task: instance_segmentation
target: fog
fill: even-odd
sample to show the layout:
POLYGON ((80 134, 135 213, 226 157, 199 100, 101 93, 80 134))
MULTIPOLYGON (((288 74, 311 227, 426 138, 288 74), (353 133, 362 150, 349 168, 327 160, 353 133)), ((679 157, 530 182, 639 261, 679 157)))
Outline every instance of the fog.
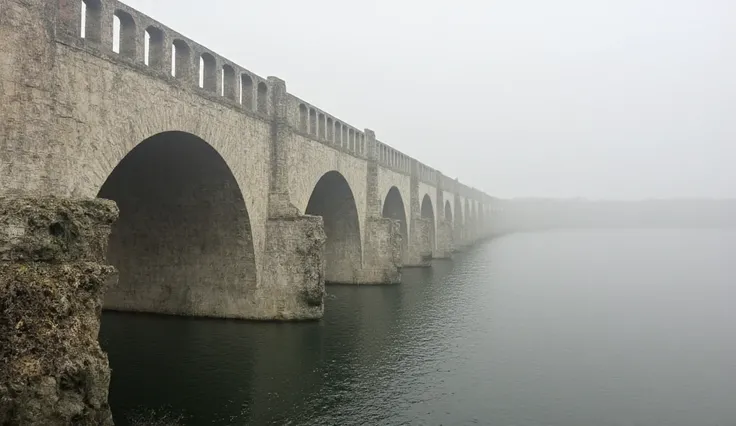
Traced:
POLYGON ((732 0, 566 0, 446 1, 232 0, 124 0, 128 4, 261 76, 275 75, 287 81, 287 90, 357 127, 375 129, 378 139, 464 182, 499 197, 587 197, 621 199, 681 197, 736 197, 736 122, 733 118, 736 95, 736 32, 734 24, 736 5, 732 0))
POLYGON ((736 200, 696 200, 686 199, 664 200, 612 201, 600 201, 580 199, 515 199, 496 201, 493 221, 495 234, 501 234, 556 229, 652 229, 657 228, 680 229, 736 229, 736 200))

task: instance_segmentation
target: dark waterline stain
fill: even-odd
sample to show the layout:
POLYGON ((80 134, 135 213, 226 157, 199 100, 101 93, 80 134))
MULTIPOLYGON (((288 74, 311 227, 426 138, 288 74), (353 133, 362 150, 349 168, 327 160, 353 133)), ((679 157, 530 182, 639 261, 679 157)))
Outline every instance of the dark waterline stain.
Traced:
POLYGON ((403 284, 391 286, 329 286, 325 319, 316 322, 283 324, 185 318, 104 312, 100 339, 113 369, 110 399, 117 425, 126 425, 125 414, 151 408, 185 415, 184 425, 237 425, 250 424, 329 425, 374 424, 490 424, 532 426, 646 425, 701 426, 735 424, 736 408, 732 401, 736 386, 736 310, 731 309, 736 291, 733 281, 736 276, 736 232, 713 230, 594 231, 547 232, 505 236, 459 256, 453 261, 435 261, 432 269, 406 269, 403 284))

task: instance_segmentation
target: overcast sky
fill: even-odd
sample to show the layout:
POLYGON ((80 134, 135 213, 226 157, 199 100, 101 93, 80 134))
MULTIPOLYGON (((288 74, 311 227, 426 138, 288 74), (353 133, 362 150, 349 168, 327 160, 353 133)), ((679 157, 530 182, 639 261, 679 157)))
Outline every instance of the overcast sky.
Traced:
POLYGON ((626 199, 685 196, 736 197, 736 0, 359 0, 124 0, 128 4, 263 77, 273 75, 286 80, 288 91, 361 129, 372 128, 380 140, 464 182, 500 197, 532 196, 612 198, 626 199))

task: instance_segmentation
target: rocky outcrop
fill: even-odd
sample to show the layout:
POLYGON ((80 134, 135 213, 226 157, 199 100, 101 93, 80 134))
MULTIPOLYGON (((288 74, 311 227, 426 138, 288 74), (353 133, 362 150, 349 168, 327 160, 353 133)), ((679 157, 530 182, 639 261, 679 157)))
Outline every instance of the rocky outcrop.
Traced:
POLYGON ((74 200, 54 198, 0 198, 0 425, 112 425, 112 419, 107 400, 110 372, 107 356, 101 349, 98 342, 101 308, 108 278, 115 272, 105 261, 106 246, 111 226, 119 214, 113 202, 101 200, 74 200))

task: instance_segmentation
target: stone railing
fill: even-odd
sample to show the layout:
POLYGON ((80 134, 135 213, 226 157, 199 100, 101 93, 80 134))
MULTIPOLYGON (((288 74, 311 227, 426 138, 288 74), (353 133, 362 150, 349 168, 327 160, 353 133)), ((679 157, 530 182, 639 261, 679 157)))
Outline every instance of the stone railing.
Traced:
POLYGON ((366 139, 364 132, 340 120, 328 113, 292 95, 288 95, 287 120, 296 132, 330 146, 338 148, 351 154, 363 158, 367 157, 366 139))
POLYGON ((102 55, 109 59, 116 61, 197 91, 202 95, 264 118, 270 117, 269 88, 267 80, 223 57, 142 13, 116 0, 59 0, 59 18, 57 36, 61 41, 102 55))
MULTIPOLYGON (((59 16, 56 35, 60 42, 76 47, 188 89, 213 101, 223 103, 244 113, 265 120, 272 120, 274 112, 271 101, 269 81, 155 20, 117 0, 58 0, 59 16)), ((365 132, 293 95, 287 94, 287 122, 294 132, 359 158, 371 158, 365 132)), ((416 174, 420 181, 437 186, 443 177, 440 172, 377 140, 375 158, 381 166, 406 175, 416 174)), ((455 181, 455 187, 462 186, 466 197, 478 192, 455 181)))
POLYGON ((400 173, 409 175, 411 173, 412 165, 416 160, 380 141, 376 141, 377 149, 377 159, 380 165, 400 173))

